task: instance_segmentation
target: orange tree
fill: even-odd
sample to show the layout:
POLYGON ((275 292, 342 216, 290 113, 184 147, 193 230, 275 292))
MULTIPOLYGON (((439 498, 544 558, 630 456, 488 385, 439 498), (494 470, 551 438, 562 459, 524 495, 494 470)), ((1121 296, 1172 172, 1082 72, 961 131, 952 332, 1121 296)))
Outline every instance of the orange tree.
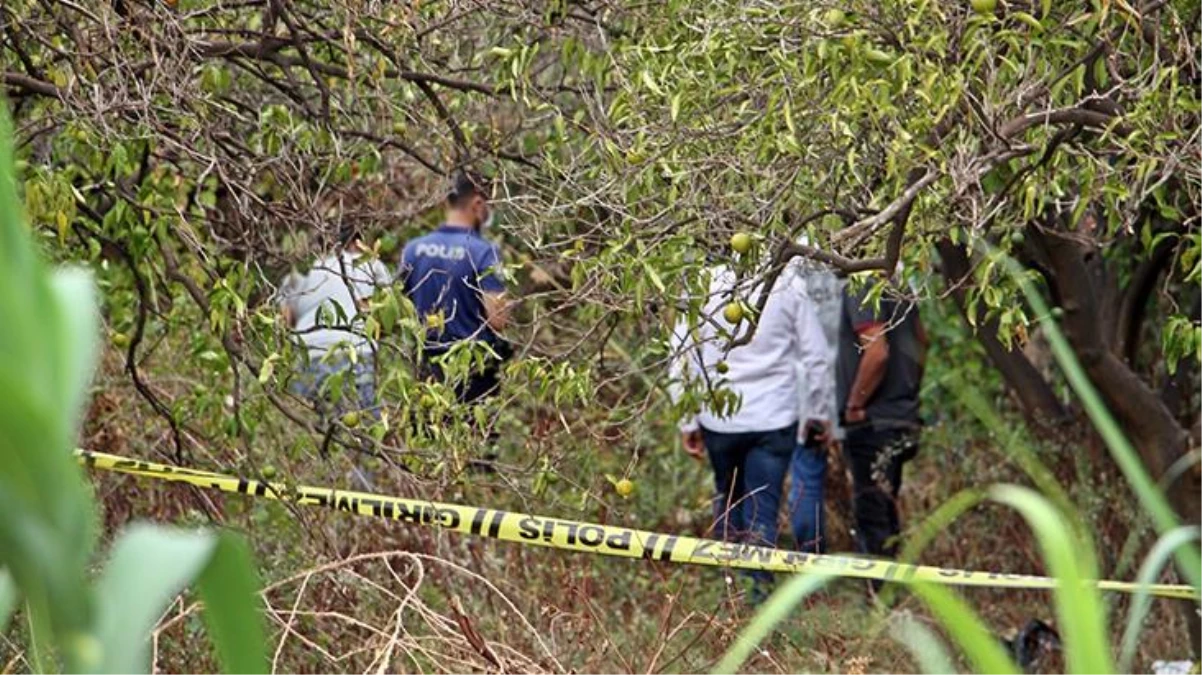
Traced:
MULTIPOLYGON (((382 233, 380 255, 431 222, 448 172, 469 165, 495 174, 504 187, 501 235, 524 299, 505 396, 486 411, 496 424, 515 423, 542 460, 522 465, 538 486, 565 464, 540 438, 563 433, 592 447, 644 448, 662 439, 642 420, 669 416, 658 392, 669 353, 665 328, 672 313, 697 313, 702 269, 734 231, 748 230, 763 242, 752 257, 770 274, 793 256, 817 258, 845 272, 891 269, 904 258, 912 275, 942 275, 919 293, 950 295, 1036 431, 1052 438, 1077 416, 1055 379, 1028 359, 1033 314, 999 261, 1011 255, 1049 298, 1088 376, 1131 438, 1150 474, 1165 479, 1178 514, 1197 523, 1199 305, 1198 2, 1094 0, 1089 3, 888 1, 792 4, 705 2, 439 2, 371 5, 349 2, 115 2, 94 8, 71 2, 19 0, 1 6, 3 77, 18 122, 29 212, 60 257, 87 258, 107 269, 109 323, 134 386, 171 429, 176 453, 188 451, 189 438, 238 449, 259 440, 263 420, 285 415, 311 436, 307 452, 348 437, 318 428, 287 394, 286 376, 295 357, 270 301, 279 275, 328 243, 339 222, 382 233), (141 372, 168 343, 181 344, 210 371, 191 387, 165 389, 141 372), (532 414, 508 423, 502 411, 517 400, 532 414), (568 421, 553 409, 571 405, 580 413, 568 421)), ((389 416, 366 430, 384 461, 406 454, 428 469, 444 459, 436 447, 470 447, 468 430, 412 423, 442 419, 447 392, 415 383, 408 367, 382 373, 389 416)), ((367 325, 396 365, 410 363, 421 328, 400 298, 384 293, 367 325)), ((702 404, 713 392, 693 390, 682 405, 702 404)))
MULTIPOLYGON (((771 244, 763 257, 777 264, 797 256, 819 259, 845 272, 892 269, 904 259, 912 276, 942 276, 942 283, 923 283, 918 294, 950 296, 1036 433, 1070 452, 1086 437, 1082 413, 1065 394, 1064 380, 1040 366, 1033 310, 1017 289, 1024 280, 1046 295, 1088 379, 1131 440, 1150 476, 1161 481, 1179 518, 1199 523, 1199 292, 1202 270, 1199 202, 1197 21, 1199 2, 946 3, 903 1, 797 5, 683 3, 632 11, 628 35, 580 57, 581 73, 596 82, 589 114, 576 114, 592 145, 569 144, 557 161, 566 174, 600 185, 594 196, 671 260, 689 260, 688 249, 712 246, 736 229, 752 229, 771 244), (1021 265, 1016 276, 1005 261, 1012 258, 1021 265)), ((1163 510, 1155 520, 1165 532, 1173 519, 1163 510)))

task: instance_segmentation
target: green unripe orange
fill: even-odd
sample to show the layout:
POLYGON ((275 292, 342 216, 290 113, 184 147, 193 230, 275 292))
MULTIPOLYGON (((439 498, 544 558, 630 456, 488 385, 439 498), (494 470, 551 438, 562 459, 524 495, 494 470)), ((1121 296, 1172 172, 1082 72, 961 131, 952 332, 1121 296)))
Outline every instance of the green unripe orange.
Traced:
POLYGON ((729 370, 729 364, 725 361, 721 361, 716 364, 716 371, 720 374, 726 374, 729 370))
POLYGON ((615 489, 618 494, 623 497, 628 497, 634 492, 634 484, 631 480, 623 478, 615 483, 615 489))
POLYGON ((738 232, 731 237, 730 244, 733 250, 740 255, 744 255, 751 251, 753 242, 751 236, 745 232, 738 232))
POLYGON ((344 414, 341 419, 342 423, 349 428, 356 428, 360 423, 360 414, 356 411, 351 411, 344 414))
POLYGON ((744 311, 740 302, 732 302, 727 304, 724 310, 723 315, 726 321, 731 324, 737 324, 744 318, 744 311))

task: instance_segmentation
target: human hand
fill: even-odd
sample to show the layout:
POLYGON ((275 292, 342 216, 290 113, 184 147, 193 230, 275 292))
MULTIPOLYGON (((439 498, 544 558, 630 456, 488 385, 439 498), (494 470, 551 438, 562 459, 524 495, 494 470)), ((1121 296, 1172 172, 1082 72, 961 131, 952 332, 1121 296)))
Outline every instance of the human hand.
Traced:
POLYGON ((705 456, 705 450, 703 438, 700 430, 682 432, 681 437, 682 445, 686 453, 695 459, 702 460, 705 456))
POLYGON ((812 418, 805 421, 803 428, 805 441, 807 445, 813 445, 819 447, 825 447, 832 440, 831 427, 829 420, 812 418))
POLYGON ((866 421, 867 417, 864 409, 860 407, 856 407, 848 406, 845 411, 844 416, 845 421, 850 424, 860 423, 866 421))

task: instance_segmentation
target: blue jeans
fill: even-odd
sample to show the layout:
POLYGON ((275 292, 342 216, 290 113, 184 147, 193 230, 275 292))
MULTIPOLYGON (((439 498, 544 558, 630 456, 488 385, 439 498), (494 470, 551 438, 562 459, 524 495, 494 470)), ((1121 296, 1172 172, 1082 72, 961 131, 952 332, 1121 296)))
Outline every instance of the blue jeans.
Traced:
MULTIPOLYGON (((333 416, 352 411, 361 411, 375 420, 381 417, 381 408, 376 402, 374 360, 371 354, 361 356, 353 365, 349 359, 340 357, 327 360, 314 356, 290 384, 291 392, 312 401, 324 425, 333 416), (342 383, 330 382, 330 378, 342 377, 342 383)), ((361 489, 375 490, 371 474, 356 462, 351 471, 351 476, 361 489)))
POLYGON ((313 401, 322 417, 354 410, 362 411, 378 418, 380 413, 375 400, 375 384, 374 361, 371 355, 361 355, 353 365, 348 358, 337 357, 327 360, 314 356, 309 362, 306 369, 296 375, 290 386, 291 392, 313 401), (331 378, 340 375, 344 378, 340 389, 335 393, 328 385, 331 378))
POLYGON ((826 548, 826 526, 824 508, 824 484, 827 468, 827 453, 822 447, 810 447, 799 443, 794 450, 790 467, 791 482, 788 503, 791 527, 798 550, 807 553, 824 553, 826 548))
MULTIPOLYGON (((714 510, 716 536, 726 540, 769 546, 775 546, 778 530, 778 517, 783 485, 796 438, 796 423, 783 429, 759 432, 723 433, 702 429, 705 447, 714 472, 715 482, 714 510)), ((773 575, 766 571, 754 571, 750 574, 761 594, 771 583, 773 575)))

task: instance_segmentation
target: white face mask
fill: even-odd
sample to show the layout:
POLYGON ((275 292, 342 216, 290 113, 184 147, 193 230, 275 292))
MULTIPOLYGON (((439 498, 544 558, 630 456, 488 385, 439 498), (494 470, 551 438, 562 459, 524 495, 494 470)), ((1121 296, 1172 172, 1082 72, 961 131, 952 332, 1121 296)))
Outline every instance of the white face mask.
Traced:
POLYGON ((480 224, 478 231, 482 234, 488 231, 491 227, 494 221, 494 211, 490 209, 486 218, 480 224))

